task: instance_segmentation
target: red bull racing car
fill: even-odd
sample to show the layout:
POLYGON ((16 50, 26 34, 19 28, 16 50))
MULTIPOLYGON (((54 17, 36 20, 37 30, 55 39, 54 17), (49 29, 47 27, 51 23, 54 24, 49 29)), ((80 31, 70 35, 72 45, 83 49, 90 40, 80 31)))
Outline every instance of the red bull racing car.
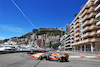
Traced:
POLYGON ((51 53, 51 54, 44 55, 40 55, 38 59, 43 60, 41 59, 46 58, 46 60, 53 60, 61 62, 64 61, 68 61, 69 54, 68 53, 66 54, 55 53, 51 53))

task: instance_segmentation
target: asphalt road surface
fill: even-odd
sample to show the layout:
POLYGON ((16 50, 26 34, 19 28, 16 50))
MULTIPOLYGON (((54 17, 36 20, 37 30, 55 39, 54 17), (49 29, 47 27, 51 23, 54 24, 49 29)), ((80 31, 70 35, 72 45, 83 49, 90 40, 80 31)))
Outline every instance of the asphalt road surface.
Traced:
POLYGON ((80 59, 82 58, 78 59, 72 59, 74 58, 71 59, 70 57, 69 62, 64 62, 50 61, 43 59, 45 60, 37 60, 34 58, 29 57, 30 55, 26 53, 10 53, 8 54, 1 54, 0 57, 0 67, 100 67, 100 61, 95 59, 96 60, 90 59, 80 59))

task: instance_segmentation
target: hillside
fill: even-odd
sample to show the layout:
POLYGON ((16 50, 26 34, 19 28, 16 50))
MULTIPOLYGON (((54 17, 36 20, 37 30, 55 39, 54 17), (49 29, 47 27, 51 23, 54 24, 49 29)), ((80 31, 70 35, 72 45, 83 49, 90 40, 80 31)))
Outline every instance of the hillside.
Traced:
MULTIPOLYGON (((23 38, 30 37, 33 33, 37 35, 47 34, 51 36, 55 36, 60 35, 61 37, 61 31, 53 28, 40 28, 38 29, 33 29, 32 32, 30 32, 21 36, 22 37, 17 37, 19 38, 23 38)), ((63 35, 65 32, 66 31, 63 31, 63 35)))
MULTIPOLYGON (((53 28, 39 28, 39 30, 38 28, 36 32, 36 30, 37 29, 33 29, 33 33, 34 33, 37 35, 47 34, 53 36, 51 35, 57 36, 55 35, 60 35, 61 37, 61 31, 53 28), (35 32, 34 31, 35 30, 35 32)), ((63 30, 63 35, 65 33, 63 30)))

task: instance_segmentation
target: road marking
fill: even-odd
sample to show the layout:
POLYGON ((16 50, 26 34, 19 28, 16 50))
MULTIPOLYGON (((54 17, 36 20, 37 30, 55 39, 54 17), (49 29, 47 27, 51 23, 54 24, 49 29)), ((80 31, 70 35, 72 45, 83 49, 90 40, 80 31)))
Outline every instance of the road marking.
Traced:
POLYGON ((69 56, 69 58, 100 58, 100 56, 69 56))
POLYGON ((43 54, 45 53, 36 53, 38 54, 34 54, 29 57, 38 57, 43 54))

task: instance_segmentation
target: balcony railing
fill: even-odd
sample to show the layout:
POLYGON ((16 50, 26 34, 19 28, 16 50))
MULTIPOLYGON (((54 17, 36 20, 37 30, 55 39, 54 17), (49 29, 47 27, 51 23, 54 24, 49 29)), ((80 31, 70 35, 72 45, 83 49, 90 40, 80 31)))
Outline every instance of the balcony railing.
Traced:
POLYGON ((75 40, 79 40, 79 37, 78 37, 76 38, 75 39, 75 40))
POLYGON ((89 2, 88 7, 94 6, 94 2, 89 2))
POLYGON ((95 24, 99 26, 100 26, 100 21, 95 24))
POLYGON ((76 28, 80 25, 79 24, 78 22, 76 26, 75 24, 75 28, 76 28))
POLYGON ((97 15, 97 12, 93 12, 89 14, 89 18, 93 17, 93 16, 97 15))
POLYGON ((88 37, 86 36, 90 36, 90 34, 92 33, 88 32, 84 34, 83 33, 82 38, 88 37))
POLYGON ((100 38, 92 38, 91 41, 92 42, 100 41, 100 38))
POLYGON ((100 10, 100 4, 95 8, 95 12, 96 11, 100 10))
POLYGON ((98 34, 96 33, 98 32, 94 31, 92 33, 91 31, 91 36, 96 35, 98 34))
POLYGON ((100 38, 87 38, 89 39, 85 39, 85 40, 74 43, 71 45, 77 45, 84 44, 82 45, 87 44, 93 42, 100 41, 100 38))
POLYGON ((97 23, 99 21, 97 19, 93 18, 88 22, 91 24, 97 23))
POLYGON ((96 4, 100 2, 100 0, 95 0, 94 4, 96 4))
POLYGON ((95 25, 90 25, 92 26, 88 26, 83 29, 82 32, 84 32, 88 30, 94 30, 99 28, 99 27, 95 25))
POLYGON ((89 21, 90 20, 86 20, 82 25, 82 27, 83 27, 88 24, 90 24, 89 21))
POLYGON ((81 28, 77 28, 76 30, 75 28, 75 32, 79 30, 81 28))
POLYGON ((82 38, 86 38, 85 37, 97 35, 97 32, 95 31, 91 31, 93 32, 88 32, 84 34, 83 34, 82 38))
POLYGON ((100 17, 100 12, 94 17, 96 18, 100 17))
POLYGON ((81 15, 82 18, 85 14, 89 13, 88 9, 86 9, 81 15))
POLYGON ((77 36, 81 33, 76 33, 75 36, 77 36))
POLYGON ((78 18, 75 22, 75 24, 79 22, 79 20, 78 18))
POLYGON ((87 19, 89 19, 89 15, 85 15, 82 20, 82 22, 87 19))
POLYGON ((70 32, 74 31, 74 29, 71 29, 70 32))
POLYGON ((94 6, 89 8, 89 12, 94 12, 95 11, 95 7, 94 6))
POLYGON ((73 24, 70 28, 71 29, 75 28, 74 27, 73 24))
POLYGON ((84 31, 90 30, 90 26, 85 27, 82 31, 82 32, 86 32, 84 31))
POLYGON ((100 28, 99 27, 95 25, 94 25, 90 26, 91 31, 92 30, 100 28))
POLYGON ((97 34, 100 34, 100 30, 99 31, 98 29, 97 34))

